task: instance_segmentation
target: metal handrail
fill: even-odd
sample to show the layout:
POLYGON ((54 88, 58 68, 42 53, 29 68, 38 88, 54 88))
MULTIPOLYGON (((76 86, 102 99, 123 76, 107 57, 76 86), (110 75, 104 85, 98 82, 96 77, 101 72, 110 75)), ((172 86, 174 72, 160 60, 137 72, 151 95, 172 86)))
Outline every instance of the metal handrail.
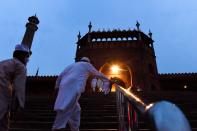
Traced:
POLYGON ((150 127, 153 128, 150 130, 159 131, 191 131, 191 128, 188 121, 180 109, 174 104, 170 102, 166 101, 162 101, 154 103, 149 104, 145 104, 142 99, 141 99, 134 94, 130 91, 116 84, 115 83, 116 93, 117 104, 117 108, 119 115, 119 131, 137 131, 138 129, 138 123, 137 114, 139 113, 144 116, 147 120, 149 120, 150 127), (127 114, 127 119, 126 117, 127 114))

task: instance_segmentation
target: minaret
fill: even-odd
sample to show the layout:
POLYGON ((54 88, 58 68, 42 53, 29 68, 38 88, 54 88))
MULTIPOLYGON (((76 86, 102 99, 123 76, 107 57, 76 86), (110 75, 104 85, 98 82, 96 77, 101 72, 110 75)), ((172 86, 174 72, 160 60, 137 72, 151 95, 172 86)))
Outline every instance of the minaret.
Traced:
POLYGON ((36 15, 34 16, 32 16, 28 18, 28 22, 29 21, 26 25, 26 32, 25 33, 21 44, 25 45, 31 49, 33 39, 35 32, 36 30, 37 32, 38 27, 37 26, 39 23, 39 21, 36 15))

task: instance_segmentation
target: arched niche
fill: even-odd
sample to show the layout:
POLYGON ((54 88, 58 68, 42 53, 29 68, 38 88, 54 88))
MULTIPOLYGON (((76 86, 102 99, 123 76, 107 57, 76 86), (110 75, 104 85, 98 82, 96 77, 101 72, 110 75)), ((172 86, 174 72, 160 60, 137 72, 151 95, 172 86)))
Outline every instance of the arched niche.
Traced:
POLYGON ((124 37, 122 40, 125 41, 129 40, 128 39, 124 37))
MULTIPOLYGON (((132 75, 131 70, 128 65, 124 64, 123 62, 117 61, 108 61, 110 62, 106 62, 104 65, 103 64, 99 70, 101 72, 106 75, 109 79, 116 79, 123 82, 121 83, 123 84, 124 82, 125 87, 123 88, 127 88, 132 87, 132 75), (112 66, 116 66, 115 65, 119 67, 119 68, 118 72, 113 72, 112 70, 112 66)), ((113 91, 115 91, 114 87, 112 90, 113 91)))
POLYGON ((137 40, 137 38, 135 37, 133 37, 133 40, 137 40))
POLYGON ((117 41, 117 39, 116 38, 112 38, 112 41, 117 41))
POLYGON ((101 42, 102 40, 102 38, 97 38, 97 42, 101 42))
POLYGON ((134 40, 130 37, 128 37, 128 39, 129 41, 134 40))
POLYGON ((92 42, 96 42, 97 41, 94 37, 92 40, 92 42))
POLYGON ((122 38, 118 37, 120 38, 117 38, 117 41, 122 41, 122 38))
POLYGON ((107 41, 112 41, 111 38, 107 38, 107 41))

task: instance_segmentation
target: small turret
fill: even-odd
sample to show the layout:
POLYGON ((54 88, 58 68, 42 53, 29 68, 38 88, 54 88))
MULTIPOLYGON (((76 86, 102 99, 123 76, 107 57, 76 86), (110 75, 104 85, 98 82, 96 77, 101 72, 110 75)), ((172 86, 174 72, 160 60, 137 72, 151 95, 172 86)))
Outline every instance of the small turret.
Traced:
POLYGON ((137 21, 136 25, 137 29, 137 31, 141 31, 140 30, 139 26, 140 28, 140 23, 137 21))
POLYGON ((78 38, 78 39, 79 41, 81 37, 80 30, 77 36, 78 38))
POLYGON ((90 34, 92 26, 91 21, 90 20, 89 26, 88 24, 89 32, 90 34))
POLYGON ((152 33, 149 28, 149 33, 148 34, 151 39, 152 39, 152 33))

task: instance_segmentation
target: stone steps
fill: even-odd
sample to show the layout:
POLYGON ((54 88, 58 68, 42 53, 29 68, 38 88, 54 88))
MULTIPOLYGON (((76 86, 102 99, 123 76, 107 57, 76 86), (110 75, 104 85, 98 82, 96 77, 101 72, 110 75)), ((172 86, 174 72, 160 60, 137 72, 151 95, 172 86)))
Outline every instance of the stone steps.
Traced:
MULTIPOLYGON (((26 121, 27 122, 21 121, 13 121, 15 122, 11 122, 11 128, 16 128, 31 129, 42 129, 44 130, 49 129, 47 130, 51 129, 53 122, 53 121, 26 121)), ((93 122, 87 121, 86 122, 82 122, 80 126, 80 129, 93 129, 97 128, 95 129, 101 129, 99 128, 104 129, 102 128, 109 129, 113 129, 118 128, 118 122, 99 122, 91 121, 93 122)))
MULTIPOLYGON (((81 114, 81 123, 80 130, 89 131, 117 131, 118 129, 118 118, 116 106, 115 94, 104 96, 106 95, 100 94, 89 94, 85 95, 82 95, 79 101, 82 109, 81 114)), ((10 131, 47 131, 51 130, 52 125, 56 114, 57 113, 53 111, 54 99, 50 97, 46 96, 32 96, 27 98, 26 104, 26 108, 22 114, 24 114, 17 117, 16 115, 12 118, 11 122, 10 131)), ((65 130, 69 130, 68 126, 65 130)))
MULTIPOLYGON (((82 110, 81 115, 81 124, 80 131, 118 131, 118 118, 116 106, 116 100, 115 93, 111 93, 111 94, 106 96, 102 94, 98 94, 94 93, 90 94, 85 94, 81 96, 80 102, 82 110)), ((53 110, 54 99, 49 96, 28 96, 26 104, 26 108, 23 113, 23 115, 18 118, 16 116, 12 118, 11 123, 10 131, 51 131, 51 127, 55 116, 55 112, 53 110)), ((176 104, 184 113, 188 119, 193 131, 197 131, 197 103, 196 99, 197 97, 197 93, 193 93, 173 92, 165 92, 161 93, 153 92, 152 93, 142 94, 139 93, 137 94, 147 102, 153 102, 161 100, 167 100, 172 102, 176 104)), ((144 117, 139 115, 139 131, 151 131, 149 126, 144 119, 144 117)), ((63 131, 69 131, 68 127, 63 131)))
MULTIPOLYGON (((51 131, 51 129, 28 129, 20 128, 16 128, 12 129, 11 127, 10 131, 51 131)), ((102 128, 104 129, 100 128, 102 129, 80 129, 80 131, 118 131, 118 129, 108 129, 102 128)), ((63 131, 70 131, 70 129, 62 129, 64 130, 60 130, 63 131)), ((144 131, 145 131, 145 130, 144 129, 144 131)))

